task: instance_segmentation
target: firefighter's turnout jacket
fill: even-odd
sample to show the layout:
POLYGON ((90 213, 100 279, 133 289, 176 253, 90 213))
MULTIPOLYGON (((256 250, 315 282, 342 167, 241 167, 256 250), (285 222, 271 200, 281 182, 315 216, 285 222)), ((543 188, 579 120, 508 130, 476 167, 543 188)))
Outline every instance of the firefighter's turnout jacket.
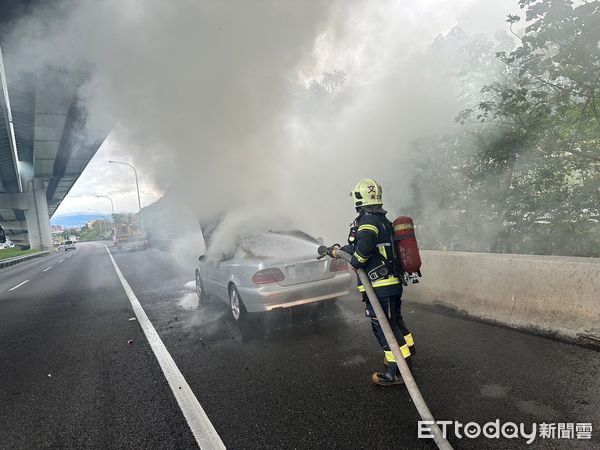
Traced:
MULTIPOLYGON (((361 211, 351 227, 348 240, 349 244, 343 247, 342 250, 352 255, 351 265, 355 268, 363 268, 369 277, 378 297, 402 295, 402 286, 400 278, 400 270, 395 262, 393 242, 393 227, 391 222, 387 219, 385 209, 377 212, 369 212, 361 211)), ((365 289, 358 277, 358 290, 364 293, 365 289)))

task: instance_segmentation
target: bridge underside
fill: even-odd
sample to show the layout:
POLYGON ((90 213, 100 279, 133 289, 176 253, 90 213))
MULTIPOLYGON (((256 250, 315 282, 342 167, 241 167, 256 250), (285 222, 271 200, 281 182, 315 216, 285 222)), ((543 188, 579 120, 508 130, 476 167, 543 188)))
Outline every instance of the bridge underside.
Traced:
POLYGON ((23 246, 44 247, 49 245, 49 220, 78 178, 105 138, 107 132, 91 132, 87 124, 87 115, 77 92, 85 81, 85 74, 52 69, 36 74, 27 74, 11 70, 10 61, 5 58, 2 91, 0 98, 0 222, 7 232, 7 236, 16 244, 23 246))

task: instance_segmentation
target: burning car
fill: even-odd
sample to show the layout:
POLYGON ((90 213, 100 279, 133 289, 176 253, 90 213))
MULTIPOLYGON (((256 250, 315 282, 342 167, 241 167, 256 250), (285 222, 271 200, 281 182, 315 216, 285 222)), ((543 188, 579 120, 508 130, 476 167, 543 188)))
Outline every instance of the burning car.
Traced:
POLYGON ((195 273, 196 289, 200 303, 205 302, 209 296, 213 296, 229 305, 233 319, 238 322, 244 320, 248 313, 256 313, 324 301, 333 301, 349 293, 349 289, 353 278, 345 262, 329 258, 318 260, 316 258, 319 242, 305 233, 299 231, 258 233, 240 237, 235 250, 220 261, 215 261, 203 255, 199 259, 199 264, 195 273))

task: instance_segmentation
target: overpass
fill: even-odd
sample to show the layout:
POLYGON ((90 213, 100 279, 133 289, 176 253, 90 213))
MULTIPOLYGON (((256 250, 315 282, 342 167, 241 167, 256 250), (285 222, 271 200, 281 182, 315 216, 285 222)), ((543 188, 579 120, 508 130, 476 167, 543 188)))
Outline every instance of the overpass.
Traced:
POLYGON ((97 132, 91 133, 87 124, 87 115, 78 92, 86 79, 87 73, 48 68, 36 73, 23 73, 10 64, 10 60, 5 60, 0 50, 0 222, 10 239, 19 246, 44 249, 52 247, 49 220, 74 184, 103 141, 107 133, 97 132))

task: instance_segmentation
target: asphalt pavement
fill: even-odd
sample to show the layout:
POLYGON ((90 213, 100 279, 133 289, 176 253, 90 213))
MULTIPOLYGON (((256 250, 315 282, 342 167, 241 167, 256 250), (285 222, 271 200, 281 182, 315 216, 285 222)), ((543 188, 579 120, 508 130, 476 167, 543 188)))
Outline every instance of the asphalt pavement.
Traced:
POLYGON ((133 315, 130 304, 110 262, 104 246, 97 244, 82 244, 76 251, 62 252, 0 272, 0 429, 0 448, 165 448, 189 448, 196 444, 188 428, 137 323, 129 320, 133 315))
MULTIPOLYGON (((383 388, 370 384, 371 371, 382 368, 383 355, 375 340, 356 293, 328 308, 315 306, 269 313, 253 320, 249 326, 239 327, 229 319, 227 306, 215 300, 200 306, 192 286, 194 262, 176 260, 168 252, 152 249, 132 252, 112 251, 117 265, 227 448, 434 448, 433 441, 418 438, 418 415, 404 387, 383 388)), ((77 252, 48 256, 0 273, 0 448, 192 448, 197 445, 138 322, 128 320, 135 315, 102 243, 79 244, 77 252)), ((524 423, 592 423, 592 440, 537 438, 529 448, 600 448, 600 352, 423 308, 406 301, 402 311, 419 348, 414 375, 436 419, 484 424, 493 421, 524 423)), ((526 448, 525 439, 459 438, 450 433, 449 440, 457 448, 526 448)))

